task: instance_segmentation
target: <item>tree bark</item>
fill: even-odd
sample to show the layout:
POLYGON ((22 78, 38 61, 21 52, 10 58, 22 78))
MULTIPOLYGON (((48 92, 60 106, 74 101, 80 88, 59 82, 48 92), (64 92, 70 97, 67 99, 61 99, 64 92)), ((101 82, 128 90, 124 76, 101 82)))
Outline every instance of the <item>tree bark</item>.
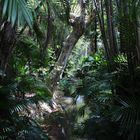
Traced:
POLYGON ((102 2, 104 1, 100 1, 99 3, 99 0, 93 0, 93 6, 95 6, 96 14, 97 12, 97 17, 98 19, 101 32, 103 42, 106 53, 107 60, 109 61, 110 59, 110 55, 109 44, 107 40, 107 35, 105 31, 104 16, 104 11, 102 5, 103 7, 102 3, 103 4, 102 2))
MULTIPOLYGON (((63 107, 61 106, 65 106, 67 108, 66 106, 68 106, 72 105, 73 101, 73 98, 64 97, 64 92, 59 89, 58 83, 59 81, 62 77, 68 61, 68 59, 74 47, 80 38, 84 33, 87 26, 93 21, 94 17, 87 20, 89 22, 86 22, 85 17, 85 4, 84 0, 82 0, 80 1, 81 13, 79 17, 74 17, 70 23, 72 27, 72 29, 71 33, 67 37, 63 43, 62 49, 57 61, 54 68, 51 72, 50 74, 51 86, 52 91, 53 95, 52 102, 53 110, 57 110, 60 111, 60 109, 63 110, 63 107)), ((70 139, 70 133, 68 133, 66 137, 67 137, 66 140, 70 139)), ((68 120, 68 118, 65 119, 68 120)), ((67 122, 64 123, 67 124, 67 122)), ((68 127, 70 126, 68 125, 67 125, 68 127)))
POLYGON ((118 54, 117 46, 115 34, 113 22, 113 5, 112 0, 107 0, 106 2, 105 0, 105 5, 106 9, 107 19, 108 33, 109 43, 111 58, 112 58, 118 54))
POLYGON ((140 65, 140 16, 137 16, 137 22, 138 26, 137 24, 137 30, 136 28, 137 32, 137 49, 138 63, 139 67, 140 65))
POLYGON ((4 24, 0 26, 3 26, 0 32, 0 68, 5 74, 7 67, 8 63, 13 50, 15 46, 16 38, 16 34, 15 30, 11 25, 9 22, 4 22, 6 23, 2 23, 4 24))
POLYGON ((79 24, 73 28, 73 30, 63 43, 63 47, 60 55, 55 65, 55 67, 53 71, 51 73, 51 79, 53 83, 54 88, 56 86, 58 81, 61 79, 65 68, 69 57, 72 50, 79 39, 83 34, 84 33, 84 29, 83 24, 79 24))
POLYGON ((69 55, 70 57, 71 52, 75 45, 78 41, 79 39, 83 34, 85 30, 85 28, 89 23, 90 22, 86 23, 85 18, 85 4, 84 0, 81 0, 80 3, 81 13, 79 17, 75 17, 75 18, 71 24, 72 28, 72 32, 70 34, 63 43, 63 47, 59 57, 56 63, 54 68, 51 72, 50 74, 51 80, 52 81, 51 84, 52 89, 53 89, 57 86, 57 82, 62 78, 64 70, 65 70, 66 65, 68 61, 69 55))

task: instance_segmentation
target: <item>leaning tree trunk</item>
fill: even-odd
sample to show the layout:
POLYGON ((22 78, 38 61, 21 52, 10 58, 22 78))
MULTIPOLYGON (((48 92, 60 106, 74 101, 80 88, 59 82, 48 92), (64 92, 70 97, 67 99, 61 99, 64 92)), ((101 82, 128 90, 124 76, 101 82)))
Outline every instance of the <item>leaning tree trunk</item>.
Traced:
POLYGON ((64 94, 61 90, 60 92, 58 84, 59 81, 62 77, 68 61, 68 59, 75 45, 83 34, 84 34, 86 28, 93 22, 95 22, 94 18, 95 19, 96 18, 95 15, 96 15, 95 10, 92 14, 92 16, 87 16, 89 17, 85 18, 85 6, 86 8, 84 0, 81 0, 80 3, 81 13, 79 17, 75 17, 72 19, 70 19, 70 23, 72 27, 72 31, 68 37, 67 35, 67 37, 63 43, 63 45, 62 50, 58 59, 53 70, 51 71, 50 75, 52 94, 53 92, 53 100, 55 104, 56 102, 56 108, 59 103, 60 99, 61 101, 63 96, 64 98, 64 94))
POLYGON ((85 30, 91 23, 96 21, 95 18, 95 14, 96 16, 95 9, 91 16, 85 17, 86 13, 85 14, 86 8, 86 4, 84 0, 80 0, 80 5, 81 13, 79 17, 72 17, 72 19, 69 19, 70 23, 72 27, 72 32, 68 35, 66 39, 64 40, 62 49, 57 61, 54 68, 51 72, 50 74, 51 84, 52 90, 56 88, 54 87, 57 87, 57 83, 62 77, 66 66, 68 61, 68 59, 75 45, 83 34, 84 34, 85 30))
POLYGON ((77 42, 78 42, 79 38, 83 35, 84 31, 84 25, 80 20, 80 24, 79 22, 74 25, 73 30, 63 43, 63 47, 60 55, 57 61, 54 69, 51 73, 52 84, 54 88, 56 86, 58 81, 60 80, 62 76, 67 63, 67 62, 72 50, 77 42))
MULTIPOLYGON (((81 11, 81 15, 79 17, 75 17, 71 20, 70 18, 70 23, 72 27, 72 32, 67 37, 63 43, 63 45, 62 50, 58 59, 53 70, 51 71, 50 76, 51 82, 51 86, 53 93, 52 104, 53 102, 53 109, 59 111, 60 108, 63 109, 62 106, 72 105, 73 100, 72 98, 64 97, 64 93, 60 90, 58 85, 57 82, 62 78, 64 70, 65 70, 68 60, 69 57, 75 45, 83 34, 84 34, 85 30, 86 27, 92 22, 94 18, 89 17, 91 18, 89 20, 85 20, 85 4, 84 0, 81 0, 80 3, 81 11)), ((67 140, 70 139, 70 132, 68 132, 66 137, 67 140)), ((64 118, 67 120, 68 120, 68 118, 64 118)), ((69 126, 68 124, 67 126, 69 126)), ((67 125, 67 122, 66 123, 67 125)))
POLYGON ((67 63, 67 62, 72 50, 77 42, 78 42, 79 39, 83 34, 85 30, 86 25, 85 18, 85 4, 84 0, 82 0, 80 1, 81 15, 78 17, 73 17, 72 21, 70 18, 70 23, 72 27, 73 28, 71 33, 70 34, 63 43, 63 47, 59 57, 55 65, 55 66, 50 75, 52 83, 52 87, 53 89, 57 86, 57 82, 61 79, 62 76, 67 63))
MULTIPOLYGON (((84 19, 82 14, 80 15, 82 16, 77 17, 76 16, 74 20, 71 24, 73 29, 72 30, 72 31, 68 37, 67 35, 67 37, 63 43, 63 45, 62 50, 58 59, 53 70, 51 71, 50 75, 51 83, 51 87, 53 95, 53 100, 52 98, 53 104, 54 109, 58 109, 60 107, 60 103, 62 99, 63 100, 62 98, 64 98, 64 93, 61 91, 59 89, 58 83, 60 79, 61 79, 66 66, 68 61, 68 59, 72 51, 72 50, 77 42, 78 42, 79 39, 83 34, 85 30, 85 17, 84 19)), ((83 10, 80 11, 82 11, 81 13, 83 13, 83 10)))
MULTIPOLYGON (((72 50, 79 39, 83 34, 84 32, 84 25, 81 21, 79 22, 78 22, 73 26, 73 30, 63 43, 63 47, 60 55, 57 62, 56 63, 55 68, 51 73, 52 86, 53 94, 52 103, 53 101, 53 109, 59 111, 60 107, 62 110, 61 105, 66 106, 63 104, 67 104, 68 105, 66 96, 65 98, 64 95, 64 93, 60 90, 58 85, 57 84, 57 83, 60 79, 62 76, 67 63, 69 57, 72 50)), ((69 135, 71 130, 68 130, 70 131, 64 129, 64 131, 67 131, 67 133, 65 133, 65 137, 64 139, 61 135, 61 138, 57 137, 56 139, 60 139, 69 140, 71 136, 69 135)), ((68 126, 69 125, 68 122, 69 119, 68 118, 64 118, 65 124, 66 125, 68 126)), ((63 130, 58 130, 57 134, 61 134, 61 131, 63 130)), ((70 103, 71 105, 73 101, 71 97, 71 103, 70 103)), ((80 18, 78 19, 80 20, 80 18)), ((57 131, 56 129, 55 131, 57 131)))

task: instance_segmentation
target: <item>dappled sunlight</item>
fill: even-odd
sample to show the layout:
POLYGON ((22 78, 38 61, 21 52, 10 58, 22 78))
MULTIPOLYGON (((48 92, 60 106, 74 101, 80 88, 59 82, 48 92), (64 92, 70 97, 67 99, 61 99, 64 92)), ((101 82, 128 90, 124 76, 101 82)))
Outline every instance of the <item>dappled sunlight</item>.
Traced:
POLYGON ((140 0, 0 0, 0 140, 93 140, 140 140, 140 15, 140 0))

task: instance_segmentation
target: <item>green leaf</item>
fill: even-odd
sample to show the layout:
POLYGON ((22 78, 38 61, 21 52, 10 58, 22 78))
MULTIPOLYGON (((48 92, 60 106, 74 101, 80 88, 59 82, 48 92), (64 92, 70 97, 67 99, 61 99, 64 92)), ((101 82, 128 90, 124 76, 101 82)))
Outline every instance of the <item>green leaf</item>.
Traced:
POLYGON ((24 17, 24 18, 30 27, 32 27, 32 23, 33 21, 31 12, 29 8, 27 8, 27 5, 25 1, 23 0, 19 0, 19 4, 20 2, 19 6, 21 10, 24 17))
POLYGON ((12 24, 12 26, 15 24, 17 16, 17 4, 16 0, 13 0, 13 5, 11 18, 12 24))
POLYGON ((10 0, 5 0, 4 2, 2 15, 5 16, 5 14, 6 14, 9 1, 10 0))
POLYGON ((3 18, 7 18, 8 21, 11 22, 13 26, 17 23, 18 26, 22 25, 20 24, 25 24, 25 21, 30 27, 31 28, 33 23, 32 12, 27 3, 25 0, 6 0, 3 2, 2 13, 3 18))
POLYGON ((12 8, 12 3, 13 5, 12 1, 10 1, 8 7, 9 5, 8 10, 8 20, 10 23, 11 18, 12 8))

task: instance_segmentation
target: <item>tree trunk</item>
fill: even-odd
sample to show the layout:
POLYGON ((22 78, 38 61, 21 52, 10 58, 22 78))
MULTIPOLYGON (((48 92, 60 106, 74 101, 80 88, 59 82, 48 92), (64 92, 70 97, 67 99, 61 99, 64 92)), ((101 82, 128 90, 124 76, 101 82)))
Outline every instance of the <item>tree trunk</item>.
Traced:
MULTIPOLYGON (((57 82, 59 82, 59 81, 62 77, 68 61, 68 59, 74 47, 80 38, 84 33, 85 32, 85 28, 93 21, 94 17, 87 20, 89 22, 86 22, 85 17, 85 4, 84 0, 82 0, 80 1, 81 13, 79 17, 73 17, 75 18, 69 21, 73 21, 71 22, 70 23, 72 27, 72 32, 67 37, 63 43, 63 46, 61 51, 60 56, 59 56, 54 68, 51 72, 50 75, 52 94, 53 92, 52 105, 54 110, 58 110, 59 111, 60 109, 63 110, 63 106, 65 108, 67 108, 67 106, 71 106, 73 102, 73 98, 64 97, 64 92, 60 90, 57 82)), ((67 137, 66 140, 70 139, 70 133, 67 133, 68 136, 65 137, 67 137)), ((67 122, 64 123, 67 124, 67 122)), ((68 125, 67 125, 68 127, 70 126, 68 125)), ((67 118, 66 119, 67 121, 67 118)))
POLYGON ((12 25, 8 22, 5 23, 4 22, 2 26, 4 26, 0 28, 2 28, 0 32, 0 69, 4 72, 6 72, 7 66, 11 55, 14 48, 15 43, 16 39, 16 36, 15 29, 11 26, 12 25))
POLYGON ((74 29, 73 27, 73 30, 63 43, 63 47, 60 55, 57 61, 54 69, 51 73, 51 79, 53 83, 53 87, 55 87, 56 86, 58 81, 62 78, 63 73, 66 66, 67 62, 72 50, 79 39, 83 34, 84 32, 84 28, 82 24, 77 25, 74 29))
POLYGON ((105 5, 106 9, 107 19, 108 33, 109 43, 111 58, 112 58, 118 54, 117 46, 115 34, 113 22, 113 9, 112 0, 107 0, 109 1, 105 1, 105 5))
POLYGON ((137 25, 138 23, 137 27, 136 31, 137 29, 137 37, 138 35, 137 40, 137 49, 138 63, 139 67, 140 65, 140 16, 137 16, 137 25))
MULTIPOLYGON (((84 0, 81 0, 80 3, 81 13, 79 17, 74 17, 73 21, 71 23, 72 28, 73 28, 71 33, 70 34, 63 43, 63 47, 59 57, 56 63, 54 68, 50 74, 51 80, 52 81, 51 84, 53 90, 57 85, 57 82, 61 79, 66 66, 67 62, 72 50, 77 42, 78 42, 79 39, 83 34, 85 30, 86 25, 85 16, 85 4, 84 0)), ((87 24, 89 24, 88 22, 87 24)))
POLYGON ((97 51, 97 41, 98 37, 97 30, 97 17, 95 16, 94 24, 94 28, 93 29, 95 33, 93 37, 91 38, 90 39, 90 47, 91 45, 90 49, 90 53, 91 55, 96 53, 97 51))
POLYGON ((110 59, 110 55, 109 44, 107 40, 107 35, 105 31, 104 16, 103 2, 102 4, 103 1, 101 0, 99 3, 99 0, 93 0, 93 6, 95 6, 95 8, 97 16, 98 19, 101 32, 103 42, 106 53, 107 60, 109 61, 110 59))

